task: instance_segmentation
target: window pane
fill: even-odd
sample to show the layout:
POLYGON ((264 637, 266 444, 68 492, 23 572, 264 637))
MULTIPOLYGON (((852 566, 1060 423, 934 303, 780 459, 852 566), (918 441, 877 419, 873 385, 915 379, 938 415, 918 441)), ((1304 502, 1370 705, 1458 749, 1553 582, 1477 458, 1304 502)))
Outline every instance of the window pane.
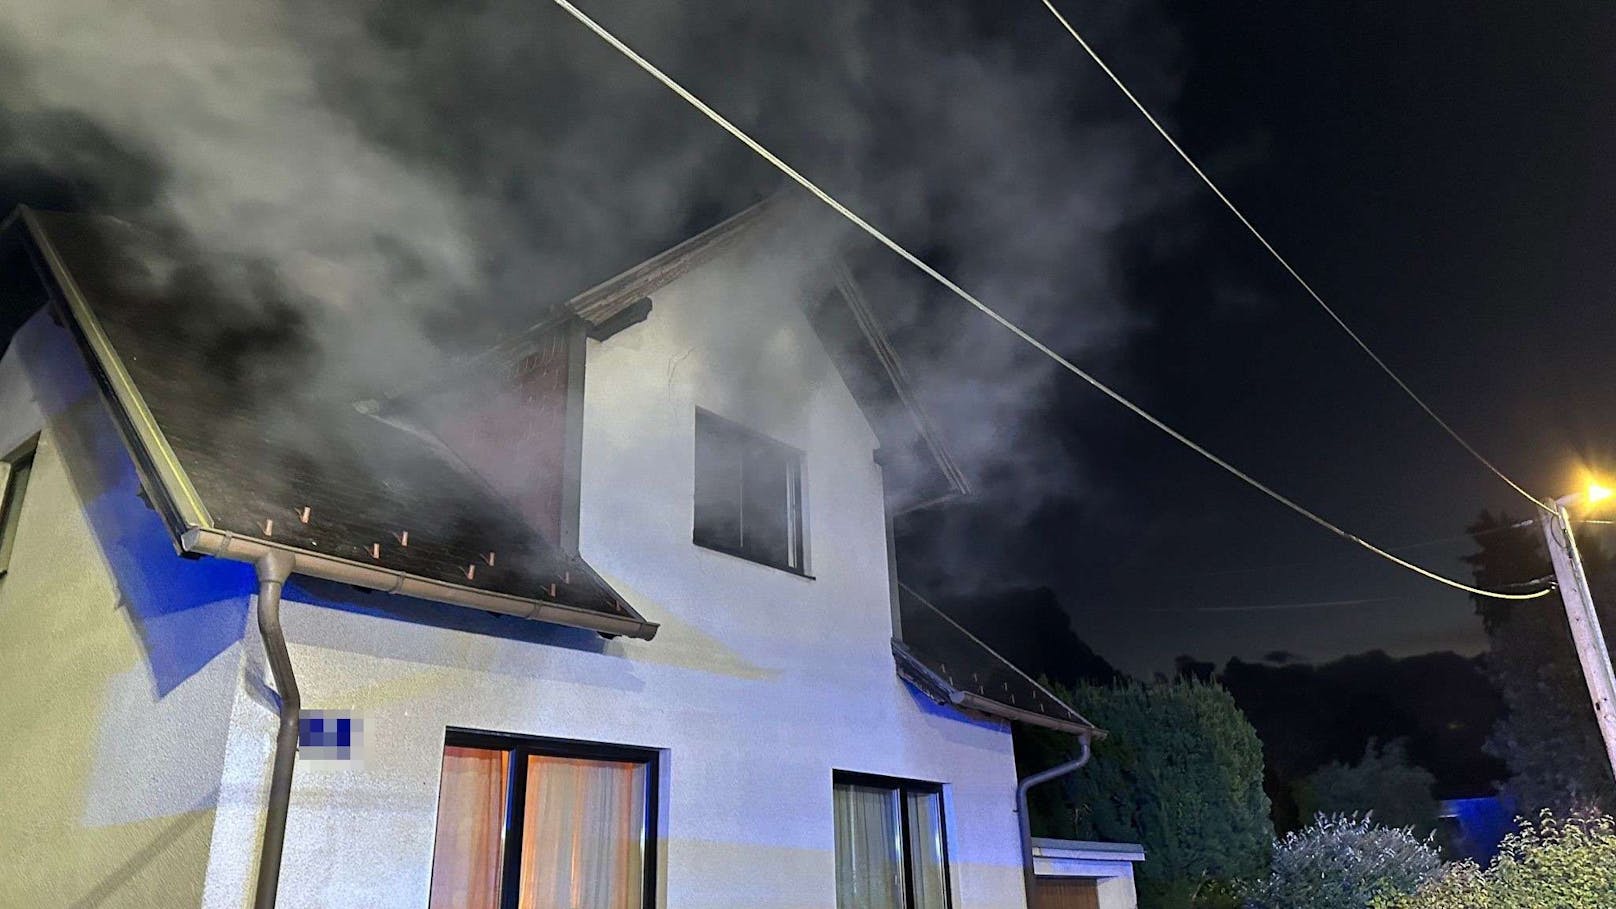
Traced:
POLYGON ((947 887, 944 855, 942 805, 940 792, 909 791, 905 794, 909 836, 908 842, 914 901, 913 909, 947 909, 947 887))
POLYGON ((739 441, 734 432, 699 413, 696 424, 695 476, 695 540, 706 545, 738 551, 742 548, 742 461, 739 441))
POLYGON ((747 553, 772 564, 796 567, 796 560, 791 551, 792 536, 791 523, 792 486, 794 482, 794 456, 780 447, 758 440, 747 447, 743 467, 743 547, 747 553))
POLYGON ((895 789, 839 783, 834 783, 835 836, 838 909, 904 909, 899 835, 898 794, 895 789))
POLYGON ((445 748, 432 871, 430 909, 498 909, 500 904, 503 843, 510 752, 451 746, 445 748))
POLYGON ((535 756, 528 757, 519 904, 522 909, 639 909, 643 906, 646 767, 642 764, 535 756))

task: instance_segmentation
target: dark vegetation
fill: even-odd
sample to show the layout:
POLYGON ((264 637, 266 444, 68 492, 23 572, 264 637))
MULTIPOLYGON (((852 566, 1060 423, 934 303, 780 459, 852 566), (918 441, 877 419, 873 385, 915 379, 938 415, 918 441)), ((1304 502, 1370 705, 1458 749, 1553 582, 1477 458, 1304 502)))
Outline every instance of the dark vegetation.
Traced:
MULTIPOLYGON (((1135 872, 1141 905, 1163 909, 1189 909, 1201 891, 1222 882, 1249 879, 1267 870, 1272 833, 1268 800, 1262 789, 1262 753, 1256 734, 1227 692, 1218 686, 1188 679, 1147 684, 1086 685, 1056 689, 1073 707, 1111 734, 1095 743, 1093 759, 1085 769, 1032 791, 1031 821, 1035 835, 1140 843, 1149 857, 1135 872)), ((1016 728, 1017 771, 1028 775, 1072 758, 1078 746, 1073 736, 1033 727, 1016 728)))
MULTIPOLYGON (((1296 799, 1300 787, 1323 767, 1360 764, 1373 743, 1392 744, 1405 763, 1428 771, 1431 783, 1425 800, 1488 795, 1508 771, 1503 762, 1482 750, 1488 735, 1502 713, 1502 702, 1478 660, 1444 652, 1397 659, 1379 651, 1347 657, 1318 666, 1302 664, 1272 665, 1231 660, 1219 677, 1256 729, 1264 747, 1266 787, 1275 805, 1275 821, 1281 830, 1297 829, 1312 817, 1296 799)), ((1336 806, 1331 810, 1369 810, 1376 805, 1336 806)))

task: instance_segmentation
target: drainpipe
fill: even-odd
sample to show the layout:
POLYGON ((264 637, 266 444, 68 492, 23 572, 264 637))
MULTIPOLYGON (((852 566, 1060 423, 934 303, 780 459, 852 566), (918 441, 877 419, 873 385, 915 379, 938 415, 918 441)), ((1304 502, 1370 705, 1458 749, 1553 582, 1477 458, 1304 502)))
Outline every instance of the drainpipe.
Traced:
POLYGON ((1028 809, 1028 791, 1033 787, 1077 771, 1087 763, 1091 755, 1091 733, 1079 733, 1080 752, 1077 758, 1021 780, 1017 788, 1017 806, 1023 862, 1024 882, 1027 904, 1031 907, 1035 890, 1035 875, 1033 850, 1028 809))
POLYGON ((275 906, 287 815, 299 734, 300 698, 280 620, 281 591, 295 563, 290 553, 270 549, 255 562, 259 586, 257 619, 272 676, 281 701, 278 733, 256 884, 255 909, 271 909, 275 906))

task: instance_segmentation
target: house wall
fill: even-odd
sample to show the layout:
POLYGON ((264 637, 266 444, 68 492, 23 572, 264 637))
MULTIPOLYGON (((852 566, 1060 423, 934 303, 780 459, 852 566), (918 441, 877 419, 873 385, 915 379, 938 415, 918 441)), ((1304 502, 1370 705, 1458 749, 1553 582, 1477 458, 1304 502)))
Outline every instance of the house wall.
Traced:
MULTIPOLYGON (((835 906, 831 776, 842 769, 945 783, 956 908, 1022 906, 1011 739, 1000 723, 968 720, 934 705, 896 679, 891 655, 887 547, 874 436, 784 286, 745 267, 733 251, 658 291, 650 320, 588 348, 580 543, 584 556, 661 631, 654 641, 603 640, 592 633, 305 585, 291 587, 282 614, 306 707, 355 711, 366 724, 362 759, 346 762, 300 760, 294 781, 281 886, 282 907, 427 905, 441 753, 446 726, 662 748, 659 904, 675 908, 835 906), (694 416, 699 405, 804 450, 810 579, 692 545, 694 416)), ((275 718, 258 692, 263 661, 249 626, 218 809, 205 906, 234 908, 248 904, 275 718)))
POLYGON ((158 519, 139 499, 133 468, 67 334, 42 311, 21 329, 0 361, 0 454, 40 434, 9 571, 0 578, 0 829, 0 906, 195 907, 201 900, 239 647, 235 646, 247 609, 240 573, 232 567, 188 562, 176 556, 158 519))

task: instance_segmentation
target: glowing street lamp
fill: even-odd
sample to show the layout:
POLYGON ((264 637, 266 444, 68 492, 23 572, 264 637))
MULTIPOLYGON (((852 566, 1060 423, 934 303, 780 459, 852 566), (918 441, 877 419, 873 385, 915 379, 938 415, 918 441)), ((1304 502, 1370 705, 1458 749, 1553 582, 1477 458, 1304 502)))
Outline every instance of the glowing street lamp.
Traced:
POLYGON ((1591 479, 1584 489, 1561 496, 1553 500, 1553 504, 1558 507, 1568 508, 1583 505, 1595 505, 1607 499, 1616 494, 1611 488, 1591 479))

